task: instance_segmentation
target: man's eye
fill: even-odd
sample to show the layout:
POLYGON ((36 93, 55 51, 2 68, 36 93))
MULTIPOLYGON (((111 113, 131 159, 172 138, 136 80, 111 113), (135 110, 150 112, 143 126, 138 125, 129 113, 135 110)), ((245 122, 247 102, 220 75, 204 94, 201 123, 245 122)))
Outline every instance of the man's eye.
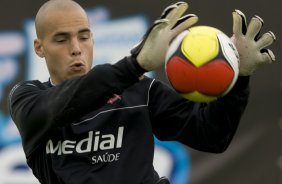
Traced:
POLYGON ((59 39, 57 40, 56 41, 56 42, 61 43, 65 42, 67 40, 63 39, 59 39))
POLYGON ((85 40, 89 39, 89 36, 81 36, 80 38, 81 40, 85 40))
POLYGON ((88 40, 90 37, 90 35, 86 33, 85 34, 81 34, 77 37, 81 40, 88 40))
POLYGON ((69 39, 64 36, 57 36, 59 37, 55 37, 54 40, 55 42, 60 43, 61 43, 65 42, 69 39))

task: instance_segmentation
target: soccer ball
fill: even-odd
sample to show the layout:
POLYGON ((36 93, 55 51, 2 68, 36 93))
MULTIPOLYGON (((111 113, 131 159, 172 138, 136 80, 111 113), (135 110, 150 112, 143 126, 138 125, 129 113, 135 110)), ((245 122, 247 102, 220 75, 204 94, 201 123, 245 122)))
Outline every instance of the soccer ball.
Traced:
POLYGON ((197 102, 208 102, 213 101, 227 94, 233 87, 238 77, 239 69, 239 55, 231 39, 218 29, 208 26, 197 26, 188 29, 178 35, 172 42, 168 50, 166 57, 165 69, 166 75, 172 87, 186 99, 197 102))

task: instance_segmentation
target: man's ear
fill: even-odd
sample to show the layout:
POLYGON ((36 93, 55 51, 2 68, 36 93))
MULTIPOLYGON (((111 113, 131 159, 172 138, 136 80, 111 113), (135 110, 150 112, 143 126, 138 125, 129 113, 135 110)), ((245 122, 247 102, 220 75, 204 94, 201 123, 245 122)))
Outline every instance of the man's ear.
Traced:
POLYGON ((44 50, 42 46, 42 41, 39 39, 35 39, 34 42, 34 49, 37 55, 42 58, 44 57, 44 50))

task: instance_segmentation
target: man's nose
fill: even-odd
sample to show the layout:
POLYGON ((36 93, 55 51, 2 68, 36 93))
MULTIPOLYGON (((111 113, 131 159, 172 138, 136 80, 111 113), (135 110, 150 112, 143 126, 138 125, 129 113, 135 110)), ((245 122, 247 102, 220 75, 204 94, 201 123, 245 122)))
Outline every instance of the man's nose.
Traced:
POLYGON ((78 39, 74 38, 71 43, 71 55, 74 56, 80 55, 81 53, 80 43, 79 43, 78 39))

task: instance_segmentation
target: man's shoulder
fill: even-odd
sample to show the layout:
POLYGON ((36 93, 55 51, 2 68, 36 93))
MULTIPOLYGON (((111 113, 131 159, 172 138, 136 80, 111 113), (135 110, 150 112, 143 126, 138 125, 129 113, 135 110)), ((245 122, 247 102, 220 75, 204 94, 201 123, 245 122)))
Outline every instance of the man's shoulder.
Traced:
POLYGON ((26 87, 30 86, 33 87, 37 87, 41 89, 45 89, 51 87, 50 84, 50 82, 42 82, 38 80, 27 80, 25 81, 21 81, 14 86, 13 88, 26 87))
POLYGON ((21 81, 19 82, 15 85, 13 87, 10 91, 10 96, 9 94, 10 98, 15 91, 19 91, 27 89, 31 89, 31 88, 43 90, 48 88, 48 82, 46 82, 42 83, 41 81, 37 80, 29 80, 25 81, 21 81))

